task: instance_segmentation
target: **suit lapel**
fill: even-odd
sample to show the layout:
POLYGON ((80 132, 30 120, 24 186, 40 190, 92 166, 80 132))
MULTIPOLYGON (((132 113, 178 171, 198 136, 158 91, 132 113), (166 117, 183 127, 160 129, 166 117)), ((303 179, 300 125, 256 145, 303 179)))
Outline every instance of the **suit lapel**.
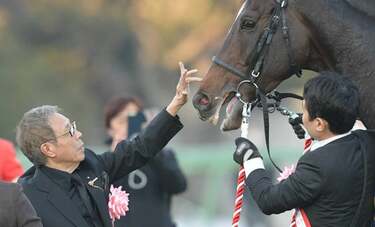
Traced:
POLYGON ((62 215, 76 226, 79 227, 88 227, 88 226, 84 219, 80 214, 80 212, 68 196, 55 184, 44 174, 37 168, 36 172, 37 178, 39 182, 36 182, 36 186, 43 191, 48 192, 48 196, 47 198, 49 201, 62 215))
POLYGON ((65 194, 63 191, 56 187, 56 188, 52 189, 49 194, 48 199, 61 213, 64 216, 68 219, 75 225, 78 227, 88 226, 86 222, 80 214, 80 212, 77 208, 65 194))
POLYGON ((109 215, 108 206, 108 202, 106 198, 107 195, 108 197, 108 193, 104 191, 104 188, 102 184, 103 179, 100 179, 103 177, 95 176, 91 176, 83 170, 80 174, 82 179, 84 179, 85 185, 91 197, 94 201, 95 205, 98 210, 105 227, 112 227, 111 220, 109 215), (85 173, 87 174, 85 177, 85 173))

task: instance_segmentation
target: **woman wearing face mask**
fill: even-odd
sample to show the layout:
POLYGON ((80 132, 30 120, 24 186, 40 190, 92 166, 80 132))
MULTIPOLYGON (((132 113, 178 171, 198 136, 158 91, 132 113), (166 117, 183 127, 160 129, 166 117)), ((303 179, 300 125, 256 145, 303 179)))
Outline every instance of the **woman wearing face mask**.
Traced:
MULTIPOLYGON (((179 166, 173 151, 169 148, 165 148, 152 160, 143 167, 134 171, 125 177, 120 179, 115 182, 115 186, 122 186, 125 191, 129 193, 129 212, 119 220, 114 223, 116 227, 141 227, 145 226, 162 227, 170 227, 175 226, 172 220, 170 209, 172 195, 180 193, 186 190, 187 184, 186 179, 179 166)), ((107 141, 113 151, 119 141, 133 136, 139 132, 149 119, 146 119, 141 102, 137 99, 133 97, 118 97, 109 101, 105 108, 105 124, 110 139, 107 141)))

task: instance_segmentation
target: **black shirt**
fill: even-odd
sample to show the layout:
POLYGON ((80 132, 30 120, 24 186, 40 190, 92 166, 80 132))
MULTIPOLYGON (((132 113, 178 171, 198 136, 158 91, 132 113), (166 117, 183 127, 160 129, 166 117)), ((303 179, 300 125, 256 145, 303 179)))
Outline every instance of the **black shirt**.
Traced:
POLYGON ((50 179, 62 189, 77 207, 81 214, 81 215, 85 220, 89 226, 93 227, 97 227, 104 226, 99 217, 99 214, 82 181, 77 173, 76 173, 79 167, 71 174, 66 172, 44 166, 40 170, 47 175, 50 179))

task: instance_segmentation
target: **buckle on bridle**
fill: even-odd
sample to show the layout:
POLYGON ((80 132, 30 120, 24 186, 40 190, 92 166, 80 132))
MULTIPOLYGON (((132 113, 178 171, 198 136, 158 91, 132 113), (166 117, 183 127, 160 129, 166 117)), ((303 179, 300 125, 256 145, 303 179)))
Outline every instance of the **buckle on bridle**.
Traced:
POLYGON ((251 73, 252 77, 257 78, 260 74, 259 70, 256 74, 254 69, 251 73))
POLYGON ((283 0, 281 3, 281 8, 285 8, 287 5, 287 0, 283 0))

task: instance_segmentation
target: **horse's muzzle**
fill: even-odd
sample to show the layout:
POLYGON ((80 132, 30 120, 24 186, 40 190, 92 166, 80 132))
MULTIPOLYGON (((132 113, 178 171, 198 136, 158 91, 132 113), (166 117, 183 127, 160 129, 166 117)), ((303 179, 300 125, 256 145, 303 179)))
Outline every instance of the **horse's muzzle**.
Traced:
POLYGON ((194 96, 192 102, 193 102, 193 106, 198 110, 199 115, 202 120, 206 120, 214 114, 212 102, 209 96, 200 91, 198 91, 194 96))

